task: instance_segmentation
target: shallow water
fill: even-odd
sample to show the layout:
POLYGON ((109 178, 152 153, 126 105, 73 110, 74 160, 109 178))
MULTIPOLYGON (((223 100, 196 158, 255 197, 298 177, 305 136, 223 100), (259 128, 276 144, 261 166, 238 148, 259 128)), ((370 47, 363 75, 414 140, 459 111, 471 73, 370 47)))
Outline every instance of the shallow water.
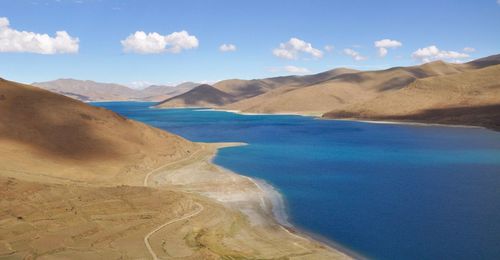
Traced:
POLYGON ((290 221, 300 228, 332 240, 344 247, 370 258, 381 259, 500 259, 500 133, 482 129, 427 126, 413 126, 378 124, 344 121, 319 120, 309 117, 294 116, 240 115, 226 112, 191 109, 162 110, 148 108, 154 103, 130 102, 106 102, 93 104, 111 109, 123 115, 175 133, 194 141, 213 142, 247 142, 248 146, 226 148, 221 150, 215 160, 217 164, 241 174, 262 179, 276 187, 286 198, 290 221))

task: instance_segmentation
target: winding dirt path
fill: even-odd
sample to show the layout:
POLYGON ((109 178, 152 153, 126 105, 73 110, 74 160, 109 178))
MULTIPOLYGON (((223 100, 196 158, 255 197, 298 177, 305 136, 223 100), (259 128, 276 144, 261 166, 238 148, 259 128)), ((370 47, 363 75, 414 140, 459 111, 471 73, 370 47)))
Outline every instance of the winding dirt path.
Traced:
POLYGON ((151 235, 152 235, 166 226, 192 217, 195 216, 205 209, 204 208, 203 205, 199 204, 200 203, 195 203, 198 208, 198 209, 191 213, 180 218, 175 219, 167 222, 159 226, 153 230, 144 237, 144 242, 149 252, 154 260, 158 260, 159 259, 152 248, 149 242, 149 239, 151 235))
MULTIPOLYGON (((158 260, 159 259, 149 243, 149 239, 152 235, 160 230, 166 226, 192 217, 197 215, 204 210, 204 206, 196 202, 194 202, 198 209, 193 212, 183 216, 169 221, 159 226, 147 234, 144 238, 144 242, 149 252, 154 260, 158 260)), ((193 153, 189 156, 183 159, 171 162, 161 166, 147 173, 144 179, 143 185, 148 186, 149 177, 154 173, 162 169, 178 164, 182 163, 191 159, 205 148, 202 145, 197 151, 193 153)))
POLYGON ((183 162, 187 161, 191 159, 196 155, 201 152, 204 148, 202 145, 197 151, 193 153, 189 156, 180 160, 174 161, 163 165, 147 173, 144 179, 143 186, 148 186, 149 177, 154 173, 166 167, 169 167, 183 162))

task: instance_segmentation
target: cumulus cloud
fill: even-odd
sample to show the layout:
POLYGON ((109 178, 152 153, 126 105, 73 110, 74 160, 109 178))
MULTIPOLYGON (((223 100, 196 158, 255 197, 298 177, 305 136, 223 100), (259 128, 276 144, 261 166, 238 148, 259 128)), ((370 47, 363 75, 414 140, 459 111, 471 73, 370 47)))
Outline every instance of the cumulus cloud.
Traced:
POLYGON ((222 44, 219 48, 220 51, 223 52, 231 52, 236 51, 236 46, 232 44, 222 44))
POLYGON ((323 52, 318 49, 313 48, 311 43, 308 43, 300 39, 296 38, 291 38, 288 42, 284 43, 280 43, 279 47, 273 50, 273 54, 277 57, 287 59, 298 59, 300 52, 310 54, 313 58, 323 58, 323 52))
POLYGON ((476 52, 476 49, 472 47, 466 47, 462 49, 464 50, 462 51, 470 53, 472 52, 476 52))
POLYGON ((161 35, 155 32, 151 33, 146 33, 143 31, 137 31, 130 35, 125 39, 121 41, 123 47, 123 51, 126 52, 144 54, 151 54, 167 52, 172 53, 179 53, 184 50, 197 48, 199 44, 198 40, 195 36, 191 35, 186 31, 174 32, 168 35, 161 35))
POLYGON ((344 54, 345 54, 352 57, 355 61, 360 61, 365 60, 368 58, 364 56, 363 56, 359 53, 352 49, 347 48, 345 49, 344 50, 344 54))
POLYGON ((54 37, 51 37, 47 34, 41 34, 33 32, 19 31, 11 28, 8 18, 4 17, 0 17, 0 52, 24 52, 42 54, 74 53, 77 53, 79 49, 79 39, 72 37, 65 31, 57 31, 54 37))
POLYGON ((422 62, 429 62, 435 60, 449 60, 451 59, 456 60, 469 57, 469 54, 465 53, 462 53, 454 51, 446 51, 438 49, 439 48, 434 45, 429 46, 424 48, 421 48, 412 53, 412 57, 422 62))
POLYGON ((387 55, 389 47, 390 48, 397 48, 402 46, 402 43, 398 41, 389 39, 381 39, 383 40, 376 41, 375 40, 374 45, 377 49, 378 47, 378 53, 380 57, 384 57, 387 55))

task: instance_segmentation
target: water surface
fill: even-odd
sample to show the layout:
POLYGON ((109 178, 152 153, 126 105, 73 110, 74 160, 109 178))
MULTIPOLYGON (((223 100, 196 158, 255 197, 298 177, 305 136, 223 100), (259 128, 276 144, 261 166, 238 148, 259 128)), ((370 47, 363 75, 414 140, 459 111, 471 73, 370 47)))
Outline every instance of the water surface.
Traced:
POLYGON ((131 102, 106 102, 93 104, 111 109, 127 117, 173 132, 193 141, 214 142, 247 142, 249 146, 223 148, 215 159, 215 163, 241 174, 265 180, 283 193, 287 201, 287 209, 292 223, 301 229, 320 235, 367 257, 377 259, 500 259, 500 133, 488 130, 471 128, 433 127, 376 124, 344 121, 318 120, 310 117, 274 115, 241 115, 225 112, 190 109, 161 110, 148 108, 153 103, 131 102))

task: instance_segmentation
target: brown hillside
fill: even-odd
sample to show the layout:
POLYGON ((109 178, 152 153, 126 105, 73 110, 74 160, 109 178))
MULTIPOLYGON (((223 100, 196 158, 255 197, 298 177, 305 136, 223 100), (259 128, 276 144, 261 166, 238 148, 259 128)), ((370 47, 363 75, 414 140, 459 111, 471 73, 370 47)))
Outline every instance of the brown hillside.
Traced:
POLYGON ((341 109, 337 109, 325 114, 325 117, 338 118, 359 118, 389 120, 410 120, 435 123, 461 124, 485 126, 498 129, 500 122, 500 64, 476 70, 471 70, 461 73, 426 78, 417 80, 407 87, 400 90, 381 94, 368 101, 355 103, 341 109))
POLYGON ((163 163, 177 159, 189 153, 196 145, 179 137, 134 121, 128 120, 111 111, 86 105, 81 102, 34 87, 7 81, 1 79, 0 84, 0 168, 5 171, 12 170, 12 174, 16 175, 14 171, 40 174, 58 178, 69 178, 76 180, 122 183, 139 183, 145 170, 154 168, 163 163))
POLYGON ((162 108, 181 107, 208 107, 219 106, 234 101, 234 97, 231 95, 213 87, 209 85, 204 84, 196 87, 188 92, 182 94, 165 100, 156 106, 162 108))
POLYGON ((325 81, 342 74, 357 72, 355 70, 342 68, 332 70, 316 74, 303 76, 286 76, 262 79, 246 80, 240 80, 236 79, 220 81, 213 86, 218 89, 234 96, 236 100, 240 100, 249 98, 260 95, 278 88, 285 87, 290 88, 310 85, 325 81))
POLYGON ((246 112, 269 113, 282 113, 287 112, 320 115, 327 111, 345 106, 355 102, 365 101, 375 97, 381 92, 390 91, 394 91, 405 87, 417 79, 439 75, 443 75, 459 73, 465 69, 463 65, 445 63, 441 61, 437 61, 419 66, 409 67, 398 67, 380 71, 372 71, 348 73, 343 73, 316 84, 293 88, 289 87, 281 87, 267 93, 248 99, 244 100, 225 106, 224 108, 246 112))

